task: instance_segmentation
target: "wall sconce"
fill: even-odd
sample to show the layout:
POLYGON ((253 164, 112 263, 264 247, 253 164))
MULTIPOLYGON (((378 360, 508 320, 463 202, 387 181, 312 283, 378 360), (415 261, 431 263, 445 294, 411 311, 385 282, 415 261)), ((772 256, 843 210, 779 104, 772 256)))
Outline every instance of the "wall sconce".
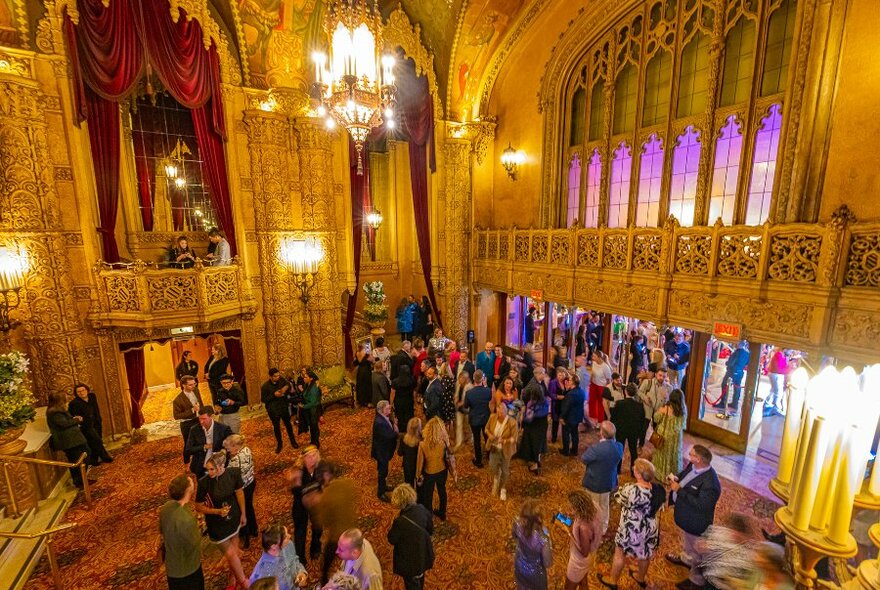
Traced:
POLYGON ((19 293, 24 284, 24 278, 27 268, 26 257, 4 246, 0 248, 0 332, 7 333, 20 324, 16 321, 10 320, 9 312, 17 308, 21 301, 19 293))
POLYGON ((281 243, 280 252, 281 261, 291 274, 294 284, 300 292, 300 299, 304 305, 308 303, 310 297, 309 292, 314 283, 314 277, 317 273, 324 254, 320 241, 315 238, 298 239, 288 238, 281 243))
POLYGON ((508 146, 502 153, 501 158, 501 162, 511 180, 515 181, 517 178, 518 170, 519 166, 523 164, 525 160, 525 154, 522 152, 514 149, 510 143, 508 146))
POLYGON ((367 214, 366 217, 367 224, 374 230, 378 230, 381 225, 383 221, 383 217, 381 213, 378 209, 374 209, 367 214))

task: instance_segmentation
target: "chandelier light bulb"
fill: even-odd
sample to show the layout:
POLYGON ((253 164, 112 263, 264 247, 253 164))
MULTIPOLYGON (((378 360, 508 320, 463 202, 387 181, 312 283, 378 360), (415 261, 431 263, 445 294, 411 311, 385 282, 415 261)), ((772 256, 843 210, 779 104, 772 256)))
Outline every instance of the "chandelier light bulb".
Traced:
POLYGON ((385 109, 384 114, 384 118, 387 120, 393 119, 394 113, 393 109, 389 107, 385 109))
POLYGON ((396 125, 394 119, 387 119, 386 122, 386 127, 389 129, 395 129, 396 125))
POLYGON ((326 117, 327 111, 323 104, 322 104, 318 106, 317 111, 318 116, 322 117, 326 117))
POLYGON ((186 185, 186 180, 182 177, 177 177, 175 180, 175 184, 178 189, 183 189, 186 185))
POLYGON ((346 108, 350 111, 354 110, 356 105, 355 104, 354 100, 350 99, 349 99, 346 104, 346 108))
POLYGON ((336 125, 334 120, 331 118, 327 118, 325 123, 327 128, 327 129, 331 130, 335 128, 336 125))
POLYGON ((177 167, 173 164, 169 164, 171 163, 165 165, 165 169, 166 175, 170 178, 175 178, 177 175, 177 167))

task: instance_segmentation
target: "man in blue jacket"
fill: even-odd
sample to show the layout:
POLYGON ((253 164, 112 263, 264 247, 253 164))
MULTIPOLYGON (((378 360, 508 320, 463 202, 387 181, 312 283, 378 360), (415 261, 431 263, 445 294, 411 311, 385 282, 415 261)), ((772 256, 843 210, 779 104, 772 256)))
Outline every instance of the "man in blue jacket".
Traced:
POLYGON ((589 447, 581 457, 581 461, 585 464, 586 468, 582 483, 587 492, 591 495, 599 510, 603 535, 607 532, 609 521, 609 511, 610 493, 618 487, 618 467, 623 457, 623 445, 616 440, 616 427, 609 421, 605 421, 600 424, 600 438, 599 442, 589 447))
POLYGON ((484 428, 488 422, 490 414, 490 403, 492 399, 492 391, 486 386, 485 375, 481 370, 476 370, 474 374, 474 386, 466 393, 463 406, 468 410, 469 423, 473 433, 474 455, 473 464, 480 469, 483 465, 482 442, 484 428))
POLYGON ((739 342, 736 349, 729 357, 726 364, 726 371, 722 383, 722 395, 716 406, 723 409, 728 395, 728 384, 732 382, 734 390, 733 398, 727 408, 729 414, 735 415, 738 409, 744 376, 750 360, 750 352, 748 348, 748 342, 744 340, 739 342))
POLYGON ((494 369, 495 359, 496 359, 494 346, 492 342, 486 342, 485 349, 476 355, 476 369, 481 370, 487 379, 491 379, 494 374, 494 369))
POLYGON ((680 555, 667 554, 666 559, 670 562, 690 569, 689 577, 675 585, 681 590, 696 590, 704 587, 705 581, 699 569, 702 561, 699 539, 714 521, 715 508, 721 493, 720 481, 715 471, 711 466, 712 452, 703 445, 693 445, 688 456, 689 464, 679 475, 668 482, 670 492, 669 503, 675 505, 674 520, 681 531, 683 551, 680 555))

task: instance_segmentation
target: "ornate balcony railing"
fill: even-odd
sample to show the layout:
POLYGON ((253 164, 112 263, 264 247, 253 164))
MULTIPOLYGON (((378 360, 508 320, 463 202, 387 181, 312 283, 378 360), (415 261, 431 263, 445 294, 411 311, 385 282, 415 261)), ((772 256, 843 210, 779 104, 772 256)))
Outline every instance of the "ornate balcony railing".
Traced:
POLYGON ((164 328, 184 325, 203 324, 236 315, 254 313, 255 303, 247 288, 242 266, 236 258, 231 265, 206 267, 200 259, 191 269, 159 268, 139 260, 127 265, 109 265, 99 261, 94 267, 96 290, 89 316, 95 328, 114 327, 164 328))
POLYGON ((526 294, 539 289, 546 299, 706 329, 714 320, 739 322, 753 334, 776 335, 775 342, 845 354, 850 358, 874 357, 880 326, 880 223, 858 223, 844 206, 826 223, 769 224, 750 226, 681 227, 671 216, 661 228, 476 229, 473 242, 475 286, 511 294, 526 294))

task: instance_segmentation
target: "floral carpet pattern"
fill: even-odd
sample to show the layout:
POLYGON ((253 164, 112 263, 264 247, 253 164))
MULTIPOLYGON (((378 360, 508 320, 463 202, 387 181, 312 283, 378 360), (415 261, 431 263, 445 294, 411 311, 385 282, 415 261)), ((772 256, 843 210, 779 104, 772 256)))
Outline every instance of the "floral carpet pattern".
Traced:
MULTIPOLYGON (((96 470, 99 481, 93 486, 94 508, 90 511, 80 498, 67 517, 80 525, 57 536, 56 543, 65 587, 83 590, 116 588, 135 589, 167 589, 164 569, 154 561, 157 538, 157 510, 165 503, 168 482, 183 469, 180 437, 130 445, 115 453, 115 461, 96 470)), ((434 569, 426 575, 426 588, 485 589, 513 589, 513 543, 510 537, 511 525, 523 500, 537 497, 545 507, 547 521, 558 509, 566 509, 566 492, 580 484, 584 469, 577 459, 561 456, 556 445, 550 445, 541 477, 531 476, 521 462, 514 461, 506 503, 492 497, 489 474, 471 465, 472 450, 467 445, 458 451, 459 481, 449 485, 448 521, 435 526, 434 542, 437 557, 434 569)), ((385 536, 397 511, 375 498, 376 464, 369 458, 373 411, 338 408, 327 412, 322 430, 322 455, 344 464, 345 476, 353 479, 359 486, 359 525, 373 545, 385 570, 385 588, 402 589, 402 581, 391 573, 392 549, 385 536)), ((294 462, 294 451, 287 445, 281 454, 275 455, 271 424, 264 415, 243 422, 242 429, 255 456, 257 475, 255 506, 260 527, 276 521, 291 526, 291 497, 281 472, 294 462)), ((734 510, 755 516, 763 526, 770 526, 777 505, 736 483, 722 479, 723 490, 715 520, 734 510)), ((649 570, 649 580, 654 588, 670 588, 687 573, 663 560, 664 553, 680 549, 679 537, 670 512, 661 514, 661 545, 649 570)), ((568 556, 568 540, 565 531, 550 524, 554 555, 549 588, 562 589, 568 556)), ((209 590, 225 588, 226 570, 218 550, 206 543, 203 564, 209 590)), ((613 534, 620 511, 613 507, 609 534, 597 554, 595 571, 608 573, 613 549, 613 534)), ((24 588, 33 590, 53 588, 45 557, 24 588)), ((241 556, 248 575, 261 554, 256 542, 241 556)), ((399 459, 392 463, 389 486, 402 482, 399 459)), ((638 586, 626 575, 619 580, 623 590, 635 590, 638 586)), ((581 436, 581 452, 596 436, 581 436)), ((594 572, 589 573, 590 588, 600 588, 594 572)), ((317 578, 319 563, 308 563, 313 579, 317 578)))

